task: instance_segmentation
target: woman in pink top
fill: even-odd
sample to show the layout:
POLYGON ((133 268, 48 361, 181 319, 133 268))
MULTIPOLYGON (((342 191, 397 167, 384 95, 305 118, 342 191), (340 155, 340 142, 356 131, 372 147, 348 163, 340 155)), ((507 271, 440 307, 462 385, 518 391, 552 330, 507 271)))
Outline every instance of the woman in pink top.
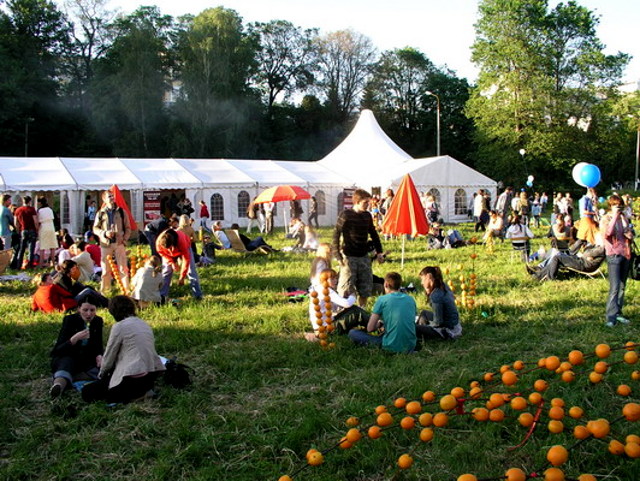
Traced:
POLYGON ((192 294, 199 301, 202 297, 202 292, 200 287, 200 283, 191 249, 191 241, 185 233, 172 229, 167 229, 158 236, 156 243, 156 248, 163 261, 163 284, 160 293, 164 302, 168 296, 173 271, 178 269, 178 264, 180 261, 180 274, 178 284, 183 285, 186 278, 188 277, 190 282, 192 294))
POLYGON ((613 327, 618 323, 627 324, 631 322, 621 314, 624 303, 625 286, 629 271, 631 254, 631 242, 633 238, 633 228, 630 222, 623 213, 624 205, 621 196, 614 194, 607 199, 611 210, 602 218, 600 228, 603 235, 608 266, 609 291, 606 309, 606 326, 613 327))

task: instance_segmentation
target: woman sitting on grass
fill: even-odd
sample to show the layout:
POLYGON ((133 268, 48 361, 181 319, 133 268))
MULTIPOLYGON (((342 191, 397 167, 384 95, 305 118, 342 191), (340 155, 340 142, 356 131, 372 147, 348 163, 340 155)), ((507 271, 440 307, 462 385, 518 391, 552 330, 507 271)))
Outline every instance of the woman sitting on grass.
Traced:
POLYGON ((51 352, 52 361, 51 366, 54 380, 50 392, 52 398, 57 398, 70 386, 74 380, 84 380, 97 379, 98 371, 102 363, 103 345, 103 319, 95 314, 97 305, 95 298, 88 296, 78 307, 78 312, 64 317, 62 326, 55 346, 51 352))
POLYGON ((57 272, 53 280, 54 284, 59 286, 70 293, 78 304, 86 297, 90 295, 95 297, 98 307, 107 307, 108 303, 108 299, 92 288, 84 285, 78 281, 81 275, 80 269, 75 261, 68 259, 56 267, 57 272))
POLYGON ((132 297, 137 301, 140 308, 145 308, 154 303, 161 303, 161 295, 160 291, 164 281, 161 275, 159 275, 162 271, 162 260, 157 256, 153 255, 147 260, 142 268, 137 270, 131 281, 132 289, 132 297))
POLYGON ((416 331, 417 337, 423 340, 432 339, 455 339, 461 336, 462 332, 458 311, 455 302, 454 295, 444 282, 440 268, 436 266, 427 266, 421 270, 420 275, 421 282, 431 307, 431 311, 422 310, 419 316, 416 327, 416 331))
POLYGON ((530 240, 535 236, 529 228, 529 227, 522 223, 520 216, 514 215, 506 232, 505 238, 510 239, 514 248, 521 250, 526 254, 525 260, 528 260, 530 253, 530 240))
POLYGON ((85 401, 90 402, 104 400, 110 403, 127 403, 151 394, 157 377, 165 368, 155 349, 154 335, 150 326, 136 316, 136 307, 134 299, 120 295, 112 298, 109 304, 109 311, 117 323, 112 328, 102 361, 98 377, 98 381, 85 385, 82 391, 82 396, 85 401))
POLYGON ((77 303, 72 294, 60 286, 53 283, 53 277, 49 272, 36 277, 38 288, 32 298, 31 311, 41 311, 46 313, 57 312, 62 312, 76 307, 77 303))

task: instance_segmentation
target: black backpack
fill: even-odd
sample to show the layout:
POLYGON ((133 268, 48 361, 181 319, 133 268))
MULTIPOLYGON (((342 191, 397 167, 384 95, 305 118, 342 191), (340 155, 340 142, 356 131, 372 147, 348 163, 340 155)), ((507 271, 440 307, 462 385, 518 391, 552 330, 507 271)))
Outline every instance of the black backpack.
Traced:
POLYGON ((175 358, 168 360, 165 365, 166 369, 163 376, 163 380, 165 384, 181 390, 192 383, 189 372, 191 368, 185 364, 179 363, 178 363, 175 358))

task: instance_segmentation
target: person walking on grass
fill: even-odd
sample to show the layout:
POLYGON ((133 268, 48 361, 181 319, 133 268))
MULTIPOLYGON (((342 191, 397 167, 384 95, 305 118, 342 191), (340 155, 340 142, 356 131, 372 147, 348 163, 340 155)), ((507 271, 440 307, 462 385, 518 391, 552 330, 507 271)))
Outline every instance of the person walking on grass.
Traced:
POLYGON ((356 329, 349 330, 348 336, 353 342, 359 345, 376 345, 385 350, 398 353, 406 353, 414 351, 417 339, 416 334, 415 318, 417 310, 415 301, 412 296, 399 291, 402 283, 401 275, 395 272, 389 272, 384 279, 384 286, 385 294, 377 299, 367 325, 366 332, 356 329), (376 336, 368 334, 375 331, 382 331, 382 335, 376 336))
POLYGON ((203 295, 201 290, 199 277, 197 271, 189 237, 184 233, 171 228, 162 232, 157 239, 156 244, 156 249, 159 255, 162 259, 162 271, 163 285, 160 293, 162 297, 162 301, 166 301, 168 296, 172 277, 174 270, 180 270, 178 285, 183 285, 187 276, 190 283, 192 294, 196 300, 201 300, 203 295))
POLYGON ((358 295, 358 303, 361 307, 365 307, 368 297, 372 294, 373 282, 373 276, 368 241, 370 237, 376 253, 376 257, 379 262, 384 262, 384 254, 378 233, 374 226, 372 217, 368 209, 371 196, 368 192, 361 189, 356 189, 353 195, 353 208, 342 211, 339 216, 333 235, 332 249, 341 266, 338 288, 338 293, 345 298, 346 293, 355 291, 358 295))
POLYGON ((614 327, 617 323, 626 324, 630 322, 622 313, 626 283, 630 267, 631 251, 631 243, 633 239, 633 228, 629 221, 622 212, 624 206, 622 198, 618 194, 613 194, 608 199, 610 210, 602 219, 600 228, 604 238, 604 243, 608 266, 609 290, 606 308, 606 327, 614 327))
POLYGON ((15 214, 15 225, 20 235, 20 244, 19 249, 15 251, 11 264, 11 268, 15 269, 19 269, 23 266, 33 267, 35 262, 37 236, 38 228, 38 213, 32 205, 32 198, 28 195, 23 198, 24 205, 16 209, 15 214), (23 264, 23 260, 28 247, 29 253, 28 261, 23 264))

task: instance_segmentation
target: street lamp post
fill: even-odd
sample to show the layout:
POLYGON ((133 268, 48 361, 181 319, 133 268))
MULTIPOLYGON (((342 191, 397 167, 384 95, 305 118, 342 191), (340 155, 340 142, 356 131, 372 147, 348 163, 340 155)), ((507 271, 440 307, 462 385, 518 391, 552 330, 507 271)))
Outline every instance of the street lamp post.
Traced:
POLYGON ((436 125, 437 129, 437 156, 441 156, 440 139, 440 100, 438 95, 430 91, 425 91, 426 95, 430 95, 435 97, 437 101, 437 121, 436 125))
POLYGON ((33 121, 34 119, 30 117, 29 117, 25 119, 25 137, 24 156, 28 158, 28 148, 29 128, 29 123, 33 121))

